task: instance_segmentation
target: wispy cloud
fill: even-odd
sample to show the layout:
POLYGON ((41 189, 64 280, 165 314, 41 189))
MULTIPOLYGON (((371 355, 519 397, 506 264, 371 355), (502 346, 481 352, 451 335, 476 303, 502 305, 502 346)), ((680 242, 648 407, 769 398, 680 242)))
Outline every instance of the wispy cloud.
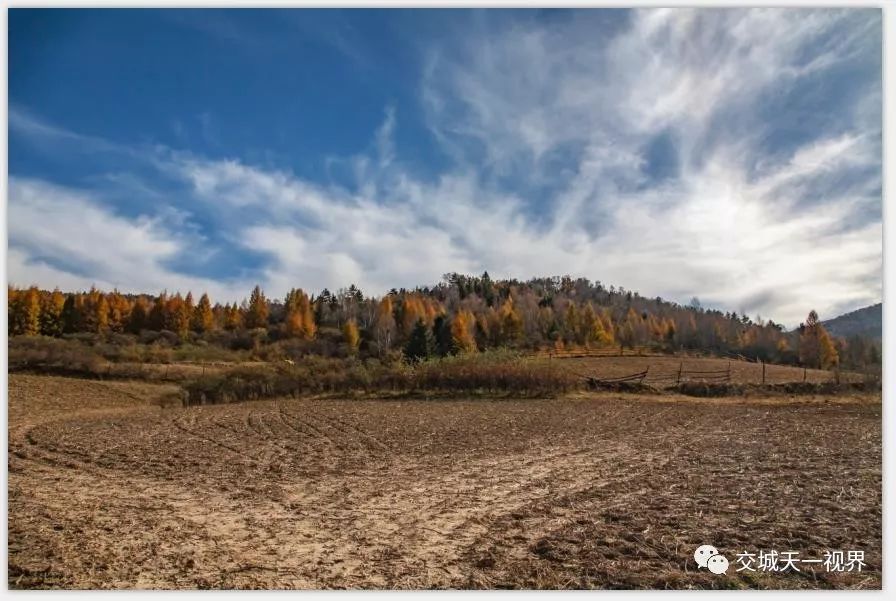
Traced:
MULTIPOLYGON (((816 106, 828 127, 776 140, 780 128, 795 126, 770 108, 777 102, 796 105, 838 70, 880 59, 879 11, 647 10, 631 13, 609 30, 595 31, 592 18, 488 22, 451 42, 432 47, 420 77, 420 98, 433 139, 454 162, 440 176, 424 178, 409 168, 394 137, 402 116, 389 105, 365 153, 337 159, 351 166, 357 185, 312 181, 289 171, 158 147, 126 150, 179 190, 167 206, 149 192, 144 216, 123 218, 91 193, 17 178, 10 194, 10 280, 51 285, 90 278, 129 289, 205 288, 231 301, 257 279, 275 296, 298 284, 313 291, 355 283, 371 293, 432 282, 448 271, 482 272, 509 277, 570 273, 681 301, 697 294, 705 303, 796 324, 813 306, 824 315, 878 301, 881 295, 880 80, 873 78, 838 104, 816 106), (248 252, 265 258, 253 273, 198 280, 165 266, 174 258, 202 247, 222 252, 248 252), (76 212, 92 223, 68 243, 60 242, 76 212), (128 248, 99 260, 86 250, 97 243, 128 248), (182 211, 180 221, 162 217, 173 208, 182 211), (60 219, 39 219, 44 210, 58 211, 60 219)), ((9 126, 28 138, 78 139, 76 135, 19 112, 9 126)))
POLYGON ((190 10, 179 9, 175 10, 166 10, 159 13, 169 21, 202 33, 212 38, 232 46, 236 46, 244 50, 255 51, 268 47, 269 41, 264 34, 255 32, 242 24, 240 20, 231 16, 226 11, 216 10, 190 10))
POLYGON ((166 268, 164 263, 188 249, 188 241, 167 227, 162 218, 145 215, 130 219, 120 216, 88 193, 36 180, 12 177, 10 181, 8 218, 10 225, 7 269, 9 280, 22 285, 37 284, 82 289, 95 285, 108 289, 115 288, 126 291, 207 290, 225 298, 245 294, 246 283, 236 286, 203 278, 190 277, 166 268))
POLYGON ((286 20, 289 28, 305 38, 334 49, 353 64, 366 68, 371 68, 372 64, 363 44, 349 22, 344 19, 340 11, 326 10, 304 10, 300 11, 285 11, 281 13, 286 20))
POLYGON ((385 118, 382 124, 378 129, 375 136, 376 148, 380 166, 385 167, 392 163, 395 157, 395 148, 394 139, 396 124, 395 107, 390 105, 385 109, 385 118))
POLYGON ((79 152, 105 152, 121 154, 131 154, 131 149, 102 138, 75 132, 48 122, 25 108, 10 104, 8 114, 8 123, 9 131, 26 137, 33 144, 54 144, 77 145, 79 152))

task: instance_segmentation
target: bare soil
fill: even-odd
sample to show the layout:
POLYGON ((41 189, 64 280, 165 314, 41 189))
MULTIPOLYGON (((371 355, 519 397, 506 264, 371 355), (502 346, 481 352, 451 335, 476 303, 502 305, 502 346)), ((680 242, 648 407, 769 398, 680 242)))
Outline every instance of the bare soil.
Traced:
POLYGON ((15 588, 881 588, 881 395, 787 399, 696 399, 679 396, 587 394, 552 400, 284 400, 186 408, 173 405, 177 388, 145 383, 107 382, 11 374, 9 380, 9 586, 15 588), (742 551, 793 550, 805 558, 840 549, 866 552, 862 572, 828 573, 819 565, 781 573, 736 572, 735 556, 742 551), (692 551, 702 543, 714 544, 732 563, 727 575, 716 576, 695 566, 692 551))

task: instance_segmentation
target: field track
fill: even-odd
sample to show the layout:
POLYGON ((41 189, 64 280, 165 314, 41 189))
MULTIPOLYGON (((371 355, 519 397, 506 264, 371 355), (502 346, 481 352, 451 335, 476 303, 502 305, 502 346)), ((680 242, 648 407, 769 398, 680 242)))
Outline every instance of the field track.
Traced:
POLYGON ((559 400, 284 400, 186 408, 159 405, 174 389, 160 385, 10 374, 9 394, 9 585, 13 588, 490 588, 671 587, 880 588, 881 537, 881 397, 694 400, 675 396, 585 395, 559 400), (734 573, 735 553, 762 549, 799 550, 806 558, 830 549, 864 549, 867 566, 861 573, 734 573), (733 562, 728 577, 698 571, 691 554, 703 542, 716 545, 733 562))

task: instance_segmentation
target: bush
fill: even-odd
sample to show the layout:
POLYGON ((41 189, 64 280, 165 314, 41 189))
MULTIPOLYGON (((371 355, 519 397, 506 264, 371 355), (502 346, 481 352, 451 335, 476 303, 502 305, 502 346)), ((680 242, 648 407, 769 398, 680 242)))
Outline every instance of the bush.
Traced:
POLYGON ((220 403, 313 393, 334 392, 430 391, 449 393, 511 393, 521 395, 549 395, 572 389, 578 385, 578 379, 564 370, 552 369, 548 362, 524 358, 514 353, 492 352, 436 359, 410 365, 398 360, 381 360, 335 359, 310 356, 291 365, 284 363, 276 366, 238 367, 222 374, 196 378, 184 384, 190 404, 220 403))
POLYGON ((90 347, 79 340, 69 340, 40 336, 18 336, 9 339, 8 371, 32 371, 61 374, 98 376, 102 374, 107 365, 103 358, 90 347))
POLYGON ((64 335, 64 339, 73 341, 88 346, 93 346, 103 341, 103 336, 100 334, 88 332, 81 332, 64 335))
POLYGON ((248 353, 210 345, 199 339, 196 343, 184 343, 181 346, 170 351, 171 360, 175 362, 196 362, 200 363, 223 362, 238 362, 248 359, 248 353))
POLYGON ((244 351, 250 351, 255 350, 258 346, 258 341, 257 337, 253 335, 253 331, 240 331, 238 332, 234 332, 229 341, 229 347, 231 350, 244 351))
POLYGON ((479 354, 468 354, 430 360, 417 365, 414 370, 414 389, 429 390, 512 392, 520 394, 536 395, 551 394, 572 389, 578 385, 577 378, 565 370, 552 368, 549 362, 524 357, 512 351, 492 351, 479 354))
POLYGON ((769 394, 792 395, 835 395, 854 392, 868 392, 880 390, 879 382, 869 381, 865 382, 839 383, 833 382, 797 382, 761 385, 751 384, 725 383, 691 382, 683 382, 670 389, 689 396, 702 397, 748 396, 755 393, 764 396, 769 394))

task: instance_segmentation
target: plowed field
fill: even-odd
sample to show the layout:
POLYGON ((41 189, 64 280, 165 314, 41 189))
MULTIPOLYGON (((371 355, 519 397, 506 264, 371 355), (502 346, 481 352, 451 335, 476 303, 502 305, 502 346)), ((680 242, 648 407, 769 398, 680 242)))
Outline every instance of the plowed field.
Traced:
POLYGON ((591 395, 551 400, 283 400, 185 408, 162 402, 173 390, 164 386, 12 374, 9 389, 9 585, 14 588, 742 588, 880 588, 881 540, 881 403, 877 397, 696 400, 678 396, 591 395), (862 571, 828 573, 820 564, 780 573, 737 571, 736 554, 776 549, 819 559, 826 550, 861 550, 865 553, 862 571), (700 544, 714 544, 732 563, 727 575, 714 575, 694 565, 693 550, 700 544))

